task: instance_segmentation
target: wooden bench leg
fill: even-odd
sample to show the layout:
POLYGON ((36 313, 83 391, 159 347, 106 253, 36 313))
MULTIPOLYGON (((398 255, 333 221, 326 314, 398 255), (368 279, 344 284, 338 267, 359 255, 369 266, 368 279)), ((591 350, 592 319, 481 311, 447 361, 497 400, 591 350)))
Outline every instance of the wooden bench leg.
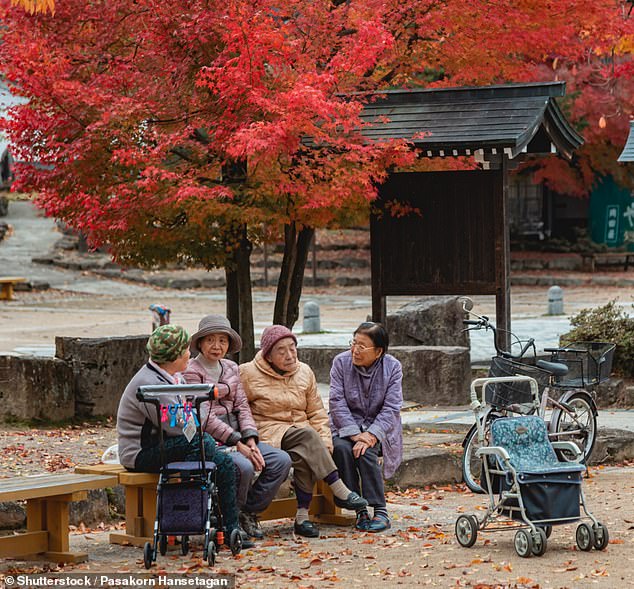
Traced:
POLYGON ((317 522, 347 526, 356 521, 354 517, 344 514, 341 508, 337 507, 334 502, 334 497, 330 488, 324 481, 319 481, 316 485, 315 492, 315 496, 311 504, 310 512, 313 520, 317 522))
POLYGON ((13 284, 11 283, 3 283, 1 286, 0 296, 0 300, 12 300, 13 298, 13 284))
POLYGON ((114 532, 110 534, 109 542, 113 544, 118 544, 131 545, 143 547, 146 541, 152 541, 156 511, 156 504, 157 498, 156 485, 145 486, 125 485, 126 499, 126 533, 114 532))
POLYGON ((82 492, 40 499, 27 500, 27 533, 4 537, 0 539, 0 556, 7 557, 37 559, 43 559, 59 563, 67 563, 82 562, 88 559, 87 553, 80 553, 70 552, 69 539, 69 502, 85 498, 86 494, 82 492))

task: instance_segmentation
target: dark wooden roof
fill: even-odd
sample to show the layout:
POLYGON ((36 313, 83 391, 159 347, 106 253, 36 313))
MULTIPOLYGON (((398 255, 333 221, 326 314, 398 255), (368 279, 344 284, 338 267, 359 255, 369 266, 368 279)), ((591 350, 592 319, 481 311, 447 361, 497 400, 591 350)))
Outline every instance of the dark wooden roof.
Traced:
POLYGON ((618 159, 619 162, 634 162, 634 121, 630 121, 630 130, 628 138, 624 148, 618 159))
POLYGON ((442 89, 394 90, 376 93, 376 99, 365 106, 362 117, 369 126, 362 131, 369 140, 376 141, 391 138, 403 138, 411 141, 429 157, 460 155, 505 154, 512 158, 524 151, 535 153, 550 153, 554 148, 568 158, 584 142, 566 119, 554 99, 565 94, 565 82, 514 84, 481 87, 466 87, 442 89))

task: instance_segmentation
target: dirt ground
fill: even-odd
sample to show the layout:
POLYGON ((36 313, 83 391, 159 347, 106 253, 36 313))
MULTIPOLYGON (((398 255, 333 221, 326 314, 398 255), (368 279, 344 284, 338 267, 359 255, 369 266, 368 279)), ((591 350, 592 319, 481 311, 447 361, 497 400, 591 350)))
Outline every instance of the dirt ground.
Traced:
MULTIPOLYGON (((354 532, 342 527, 322 526, 322 538, 309 540, 293 535, 291 519, 264 523, 266 539, 234 558, 227 550, 221 551, 214 572, 236 574, 236 587, 298 587, 329 588, 363 586, 368 589, 392 586, 478 587, 551 588, 581 589, 593 587, 614 588, 634 586, 634 501, 634 467, 593 469, 591 477, 584 481, 588 507, 609 528, 610 544, 605 551, 580 552, 575 546, 574 535, 576 524, 555 527, 545 555, 540 558, 521 559, 513 549, 513 531, 509 530, 481 534, 472 549, 461 548, 452 533, 455 520, 461 513, 481 514, 485 501, 484 496, 475 496, 459 487, 447 487, 389 493, 389 506, 393 519, 393 529, 380 535, 354 532)), ((88 551, 90 559, 87 563, 51 568, 62 572, 142 572, 142 549, 107 544, 108 530, 79 529, 71 535, 72 549, 88 551)), ((159 556, 152 572, 185 573, 195 575, 208 573, 209 569, 201 560, 201 544, 194 543, 193 552, 185 558, 176 550, 163 557, 159 556)), ((51 570, 50 564, 5 560, 0 565, 0 571, 5 574, 51 570)))

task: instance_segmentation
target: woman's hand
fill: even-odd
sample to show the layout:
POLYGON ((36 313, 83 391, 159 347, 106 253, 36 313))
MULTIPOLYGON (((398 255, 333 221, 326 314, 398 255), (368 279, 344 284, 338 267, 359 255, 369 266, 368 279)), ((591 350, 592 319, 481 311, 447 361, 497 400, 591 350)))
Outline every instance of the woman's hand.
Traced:
POLYGON ((362 442, 369 447, 373 447, 377 444, 378 440, 376 436, 371 433, 366 431, 349 437, 354 442, 362 442))
POLYGON ((249 438, 246 443, 238 442, 237 449, 240 453, 251 461, 256 471, 260 471, 264 469, 265 465, 264 459, 254 439, 253 438, 249 438))
POLYGON ((370 446, 366 443, 363 441, 357 441, 352 448, 353 456, 358 459, 361 455, 364 455, 367 450, 370 446))

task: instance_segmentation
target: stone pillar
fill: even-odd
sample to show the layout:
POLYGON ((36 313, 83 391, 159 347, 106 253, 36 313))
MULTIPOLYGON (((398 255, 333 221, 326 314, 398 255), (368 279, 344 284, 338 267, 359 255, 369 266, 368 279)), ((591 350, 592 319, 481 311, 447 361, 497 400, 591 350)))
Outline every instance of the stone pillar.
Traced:
POLYGON ((563 297, 563 290, 558 286, 554 285, 548 289, 548 308, 547 315, 560 315, 564 314, 563 297))
POLYGON ((321 331, 320 324, 320 309, 318 303, 311 301, 309 301, 304 304, 303 313, 303 333, 317 333, 321 331))

